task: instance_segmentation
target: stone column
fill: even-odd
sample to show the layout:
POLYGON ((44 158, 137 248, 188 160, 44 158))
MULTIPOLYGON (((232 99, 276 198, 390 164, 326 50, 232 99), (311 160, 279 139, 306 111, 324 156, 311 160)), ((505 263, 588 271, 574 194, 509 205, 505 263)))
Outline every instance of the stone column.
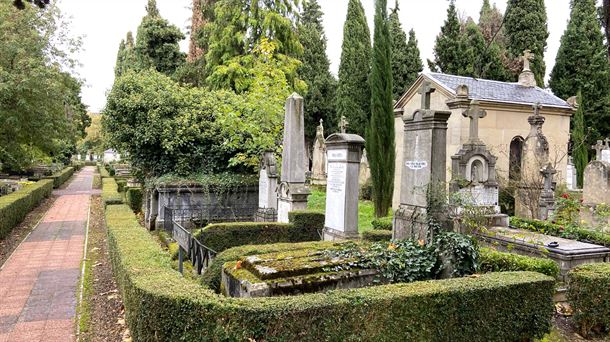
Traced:
POLYGON ((277 217, 277 192, 278 182, 277 163, 273 151, 267 151, 263 153, 261 161, 259 175, 259 195, 257 216, 256 220, 260 222, 275 221, 277 217))
POLYGON ((323 238, 327 240, 357 239, 359 237, 358 230, 358 208, 360 163, 365 140, 361 137, 354 134, 337 133, 330 136, 327 140, 328 175, 327 180, 325 226, 323 238))
POLYGON ((430 236, 428 224, 428 214, 438 217, 437 213, 428 213, 428 190, 445 189, 446 171, 447 122, 452 112, 429 110, 431 94, 435 89, 426 81, 420 91, 422 95, 422 109, 418 109, 412 114, 403 116, 405 126, 401 188, 401 204, 394 214, 393 225, 393 239, 407 239, 428 240, 430 236))
POLYGON ((282 159, 281 182, 278 188, 278 221, 288 223, 288 212, 296 210, 302 210, 307 208, 307 198, 310 193, 309 189, 305 183, 305 169, 304 165, 305 157, 304 120, 304 111, 303 98, 299 95, 294 93, 286 100, 282 159))

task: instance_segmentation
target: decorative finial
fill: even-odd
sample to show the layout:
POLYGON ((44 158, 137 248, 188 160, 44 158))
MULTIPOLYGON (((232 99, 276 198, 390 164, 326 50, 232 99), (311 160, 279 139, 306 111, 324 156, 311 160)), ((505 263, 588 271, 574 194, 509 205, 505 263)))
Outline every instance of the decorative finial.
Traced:
POLYGON ((349 123, 344 115, 342 115, 339 125, 340 131, 342 133, 346 133, 347 125, 348 127, 349 123))
POLYGON ((531 71, 530 65, 530 61, 534 60, 535 54, 531 53, 531 50, 527 49, 525 51, 524 49, 523 55, 521 58, 521 59, 523 62, 523 71, 531 71))

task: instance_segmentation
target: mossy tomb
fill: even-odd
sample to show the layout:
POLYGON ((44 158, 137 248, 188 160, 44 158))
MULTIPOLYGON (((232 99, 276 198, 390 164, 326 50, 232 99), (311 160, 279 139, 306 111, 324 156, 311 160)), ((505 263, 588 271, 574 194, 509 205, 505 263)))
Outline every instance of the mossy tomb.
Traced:
POLYGON ((307 293, 322 292, 330 290, 356 288, 380 284, 377 270, 352 267, 354 260, 348 258, 332 257, 319 250, 308 249, 294 251, 247 256, 239 260, 225 263, 223 267, 221 290, 226 296, 247 298, 292 295, 307 293))

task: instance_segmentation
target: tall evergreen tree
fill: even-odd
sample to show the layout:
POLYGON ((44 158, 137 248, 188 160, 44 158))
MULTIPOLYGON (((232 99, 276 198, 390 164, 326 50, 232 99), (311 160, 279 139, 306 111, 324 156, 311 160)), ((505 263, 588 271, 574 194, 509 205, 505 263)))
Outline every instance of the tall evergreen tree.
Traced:
POLYGON ((469 63, 464 60, 464 52, 460 43, 461 37, 461 30, 455 5, 455 0, 451 0, 447 12, 447 17, 435 42, 434 51, 435 58, 434 61, 427 60, 431 70, 451 74, 458 75, 463 74, 469 63))
POLYGON ((505 48, 506 43, 505 30, 502 24, 504 16, 495 5, 491 6, 488 0, 484 0, 480 13, 479 21, 478 25, 484 37, 487 44, 491 44, 492 40, 498 44, 501 48, 505 48))
MULTIPOLYGON (((410 57, 410 53, 406 35, 402 28, 399 18, 398 12, 399 10, 397 0, 395 6, 395 7, 389 16, 389 26, 391 41, 391 59, 393 82, 393 97, 396 101, 400 97, 414 80, 409 58, 410 57)), ((419 69, 416 73, 420 71, 419 69)))
POLYGON ((460 44, 463 51, 463 68, 457 71, 458 75, 502 81, 510 81, 510 74, 507 68, 503 64, 500 47, 494 42, 487 44, 479 26, 470 20, 466 25, 461 37, 460 44))
POLYGON ((394 122, 392 92, 391 39, 389 31, 389 25, 386 10, 388 0, 376 0, 373 55, 371 77, 371 116, 370 125, 367 130, 367 147, 370 165, 375 213, 375 217, 382 217, 387 215, 392 201, 395 157, 394 138, 394 122))
POLYGON ((322 18, 323 14, 317 0, 312 0, 305 4, 298 33, 300 41, 303 47, 303 55, 301 59, 302 64, 299 70, 299 75, 302 80, 306 82, 308 86, 308 90, 304 97, 305 103, 305 133, 306 139, 309 143, 315 138, 316 128, 321 118, 327 128, 334 127, 331 122, 331 118, 335 118, 334 111, 334 99, 336 82, 330 71, 330 63, 326 53, 327 42, 322 23, 322 18))
POLYGON ((584 110, 582 95, 582 91, 579 91, 577 97, 577 102, 578 106, 577 111, 574 116, 574 125, 572 131, 572 137, 573 149, 572 153, 573 161, 577 171, 577 183, 579 188, 582 188, 583 184, 583 180, 584 170, 587 165, 589 160, 588 155, 588 144, 585 133, 584 110))
POLYGON ((138 27, 135 48, 135 54, 138 60, 139 68, 143 69, 154 68, 158 71, 169 75, 173 75, 176 69, 185 62, 186 55, 180 51, 179 42, 185 38, 184 34, 176 27, 161 17, 156 5, 156 0, 149 0, 146 9, 147 13, 138 27))
POLYGON ((549 84, 554 93, 561 98, 567 98, 582 90, 583 100, 581 106, 586 109, 585 126, 593 128, 593 134, 589 137, 591 142, 599 138, 608 136, 610 132, 610 67, 606 55, 606 50, 603 43, 603 36, 597 14, 594 0, 573 0, 570 20, 562 38, 555 65, 552 71, 549 84))
POLYGON ((423 70, 423 66, 418 45, 418 41, 415 34, 415 32, 412 28, 409 32, 409 36, 407 46, 407 56, 406 61, 408 73, 407 75, 408 85, 412 84, 417 78, 419 73, 423 70))
POLYGON ((370 33, 367 23, 364 10, 359 0, 349 0, 346 20, 344 26, 341 60, 338 73, 339 77, 335 105, 337 117, 345 116, 349 122, 350 131, 361 136, 365 136, 365 129, 368 125, 370 112, 370 92, 369 78, 371 55, 370 33))
POLYGON ((606 39, 606 44, 608 51, 608 57, 610 61, 610 0, 603 0, 603 3, 601 9, 602 15, 601 15, 603 27, 604 27, 606 39))
MULTIPOLYGON (((507 48, 509 55, 512 59, 516 59, 523 54, 523 50, 529 50, 536 55, 531 65, 531 69, 535 76, 538 86, 544 87, 544 79, 546 68, 544 61, 544 55, 547 45, 547 39, 549 35, 547 25, 547 15, 544 0, 518 0, 518 1, 508 1, 505 17, 505 31, 507 42, 507 48)), ((515 81, 520 71, 515 70, 516 72, 513 76, 515 81)))
POLYGON ((134 47, 134 43, 133 36, 131 30, 127 34, 126 39, 122 40, 121 41, 117 55, 117 59, 115 65, 115 78, 119 77, 123 74, 128 70, 137 68, 137 60, 135 54, 134 47))

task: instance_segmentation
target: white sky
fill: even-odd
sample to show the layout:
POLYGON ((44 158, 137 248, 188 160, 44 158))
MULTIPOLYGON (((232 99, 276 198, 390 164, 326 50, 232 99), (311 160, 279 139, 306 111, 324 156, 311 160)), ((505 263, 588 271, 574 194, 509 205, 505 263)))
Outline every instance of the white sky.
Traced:
MULTIPOLYGON (((77 57, 82 64, 79 73, 86 81, 82 96, 85 103, 94 112, 101 110, 105 104, 105 95, 113 83, 116 54, 120 41, 129 30, 135 32, 145 12, 146 0, 58 0, 59 6, 64 14, 72 17, 72 34, 83 36, 83 52, 77 57)), ((446 16, 448 0, 399 0, 400 18, 405 32, 414 27, 419 43, 422 59, 425 66, 427 58, 432 58, 434 41, 446 16)), ((318 0, 324 12, 324 24, 328 42, 327 52, 331 62, 331 71, 336 75, 340 58, 343 29, 348 0, 318 0)), ((569 18, 569 0, 546 0, 549 30, 550 34, 545 58, 547 67, 547 77, 553 66, 560 39, 569 18)), ((192 0, 157 0, 158 7, 162 16, 186 33, 190 24, 191 8, 192 0)), ((483 0, 457 0, 456 4, 460 12, 465 16, 471 16, 476 22, 483 0)), ((365 9, 371 34, 373 30, 374 0, 361 0, 365 9)), ((497 5, 503 13, 508 0, 496 0, 497 5)), ((182 50, 186 52, 188 48, 188 38, 181 43, 182 50)), ((394 7, 394 0, 388 0, 389 6, 394 7)))

